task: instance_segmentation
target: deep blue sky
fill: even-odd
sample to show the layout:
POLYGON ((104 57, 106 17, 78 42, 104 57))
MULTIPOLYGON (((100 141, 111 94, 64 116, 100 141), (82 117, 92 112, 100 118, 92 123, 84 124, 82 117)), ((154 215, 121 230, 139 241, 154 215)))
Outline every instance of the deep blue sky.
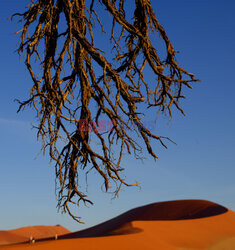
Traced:
POLYGON ((124 188, 118 199, 111 200, 111 196, 105 194, 95 185, 96 179, 92 176, 89 194, 96 204, 91 208, 81 208, 80 215, 84 217, 85 225, 80 225, 72 221, 69 216, 57 213, 54 179, 54 171, 47 156, 37 155, 40 149, 40 143, 36 141, 35 131, 31 130, 30 123, 35 118, 29 110, 19 114, 16 113, 18 103, 12 102, 16 98, 23 99, 27 97, 27 92, 31 85, 31 81, 23 63, 15 51, 18 38, 13 34, 18 28, 16 21, 12 22, 6 20, 13 13, 24 9, 26 1, 22 0, 10 0, 1 2, 0 16, 1 42, 1 58, 0 62, 1 76, 0 109, 0 136, 1 140, 0 161, 1 170, 0 179, 0 230, 9 229, 23 226, 41 224, 52 225, 61 224, 72 230, 78 230, 110 218, 136 206, 158 201, 180 199, 207 199, 221 204, 235 211, 235 110, 235 81, 234 77, 235 37, 235 4, 233 0, 216 1, 206 0, 152 1, 156 16, 167 32, 168 36, 172 40, 176 50, 180 51, 178 61, 189 71, 195 73, 202 83, 196 83, 183 105, 187 115, 183 117, 179 112, 172 120, 160 119, 161 123, 156 125, 156 131, 161 135, 167 136, 176 141, 178 145, 169 144, 168 150, 159 150, 159 160, 155 163, 152 159, 148 159, 143 163, 128 159, 124 161, 130 181, 140 180, 142 184, 142 189, 134 188, 124 188))

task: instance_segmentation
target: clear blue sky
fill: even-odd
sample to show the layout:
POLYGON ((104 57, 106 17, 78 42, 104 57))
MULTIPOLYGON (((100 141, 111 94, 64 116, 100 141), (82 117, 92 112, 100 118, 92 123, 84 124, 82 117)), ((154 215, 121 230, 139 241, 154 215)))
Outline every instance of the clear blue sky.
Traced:
POLYGON ((178 60, 187 70, 195 73, 202 82, 196 84, 182 105, 188 116, 184 117, 179 113, 170 121, 160 118, 161 124, 157 124, 156 131, 161 135, 167 136, 176 141, 178 145, 169 144, 168 150, 159 150, 159 160, 155 163, 152 159, 148 159, 143 163, 128 159, 124 161, 130 181, 140 180, 142 184, 142 189, 134 188, 124 188, 118 199, 112 200, 110 196, 101 192, 99 187, 95 186, 96 180, 92 177, 89 192, 95 203, 93 207, 80 209, 80 214, 84 219, 86 225, 80 225, 74 222, 69 216, 57 214, 53 165, 50 166, 48 156, 37 155, 40 149, 40 143, 36 141, 36 136, 30 125, 34 118, 32 112, 28 110, 17 115, 17 103, 12 101, 16 98, 23 99, 27 98, 27 92, 31 85, 31 81, 23 63, 15 51, 18 38, 12 34, 18 29, 17 23, 6 20, 13 13, 24 9, 26 1, 22 0, 1 1, 0 17, 1 53, 0 65, 1 73, 0 111, 0 165, 1 169, 0 180, 0 230, 9 229, 24 226, 42 224, 50 225, 61 224, 72 230, 78 230, 96 224, 137 206, 158 201, 181 199, 207 199, 221 204, 235 211, 235 97, 235 65, 234 61, 235 53, 234 43, 235 39, 235 2, 231 0, 217 1, 206 0, 152 1, 154 9, 159 20, 166 30, 176 49, 180 52, 178 60))

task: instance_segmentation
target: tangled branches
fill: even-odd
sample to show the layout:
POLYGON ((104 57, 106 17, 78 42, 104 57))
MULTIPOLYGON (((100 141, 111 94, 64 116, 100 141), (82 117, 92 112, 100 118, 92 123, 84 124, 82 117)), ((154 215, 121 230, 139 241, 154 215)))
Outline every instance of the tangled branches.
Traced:
POLYGON ((156 139, 165 147, 164 139, 169 139, 154 134, 142 124, 143 111, 138 113, 136 108, 159 107, 161 111, 168 111, 172 115, 171 108, 174 106, 184 114, 179 104, 179 100, 185 97, 181 94, 183 86, 191 88, 190 83, 196 81, 193 74, 189 73, 178 65, 175 58, 175 51, 163 28, 156 18, 149 0, 133 0, 134 10, 132 18, 126 17, 127 11, 125 0, 92 0, 87 3, 83 0, 36 0, 30 2, 25 13, 14 16, 20 16, 23 23, 18 53, 25 52, 25 63, 33 81, 33 86, 30 92, 30 99, 20 103, 18 112, 28 105, 32 106, 38 118, 37 135, 43 142, 42 146, 44 151, 49 148, 50 157, 56 162, 56 177, 59 181, 58 189, 58 207, 69 213, 74 219, 80 222, 80 217, 75 216, 70 209, 70 204, 75 204, 79 206, 81 201, 85 203, 92 203, 80 186, 80 169, 87 172, 95 171, 103 178, 105 191, 112 189, 117 193, 121 185, 132 186, 126 182, 122 173, 121 160, 124 153, 134 154, 136 158, 141 157, 142 148, 132 134, 136 133, 142 139, 151 157, 157 158, 150 144, 150 138, 156 139), (99 25, 101 33, 105 33, 104 21, 98 10, 102 10, 103 15, 108 12, 112 19, 110 43, 113 47, 114 58, 112 59, 102 51, 95 47, 98 29, 95 24, 99 25), (151 35, 155 32, 160 35, 165 45, 166 58, 162 60, 152 42, 151 35), (154 83, 148 83, 144 73, 145 68, 150 68, 156 78, 154 83), (103 120, 112 122, 112 128, 106 133, 100 131, 99 127, 103 120), (115 155, 112 149, 115 145, 115 155), (93 141, 98 142, 95 147, 93 141), (43 69, 39 72, 35 69, 43 69))

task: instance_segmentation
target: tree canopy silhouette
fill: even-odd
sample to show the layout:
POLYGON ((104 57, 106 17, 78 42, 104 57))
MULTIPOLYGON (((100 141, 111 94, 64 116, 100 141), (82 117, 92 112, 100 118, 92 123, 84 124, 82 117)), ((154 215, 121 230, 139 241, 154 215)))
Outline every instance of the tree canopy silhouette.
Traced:
POLYGON ((153 134, 143 123, 145 108, 156 108, 162 112, 168 112, 172 117, 172 106, 184 114, 183 110, 179 104, 180 99, 184 98, 182 91, 184 87, 191 88, 191 83, 197 81, 193 75, 178 65, 176 58, 176 52, 165 31, 158 21, 152 8, 150 0, 137 0, 133 1, 119 0, 32 0, 24 13, 17 13, 12 16, 19 16, 23 25, 20 31, 20 41, 18 52, 25 55, 25 63, 30 74, 33 82, 29 98, 25 101, 19 101, 19 112, 29 105, 36 112, 37 122, 37 137, 42 140, 42 148, 45 152, 48 148, 51 159, 55 161, 56 175, 58 190, 58 206, 62 211, 67 212, 76 220, 81 222, 81 218, 72 212, 70 205, 74 204, 79 206, 81 202, 93 204, 87 197, 87 192, 81 188, 81 172, 87 173, 94 171, 103 178, 104 188, 106 192, 110 190, 116 195, 122 185, 131 186, 139 183, 130 184, 126 181, 121 160, 125 154, 133 154, 137 159, 142 157, 142 146, 139 142, 141 138, 147 150, 154 159, 158 158, 150 142, 151 138, 157 141, 166 148, 165 140, 169 138, 153 134), (95 45, 100 42, 101 36, 106 42, 105 51, 95 45), (147 81, 146 75, 150 70, 155 78, 147 81), (107 122, 112 125, 105 132, 103 128, 107 122), (109 26, 108 19, 112 19, 109 26), (111 44, 112 49, 108 51, 111 44), (108 17, 104 18, 107 13, 108 17))

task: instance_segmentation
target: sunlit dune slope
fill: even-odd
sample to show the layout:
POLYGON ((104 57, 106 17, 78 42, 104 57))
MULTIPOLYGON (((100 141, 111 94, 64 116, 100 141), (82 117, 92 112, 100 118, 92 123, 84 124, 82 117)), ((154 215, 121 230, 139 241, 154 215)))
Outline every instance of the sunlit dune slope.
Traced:
POLYGON ((181 201, 173 201, 156 203, 133 209, 115 218, 88 229, 60 236, 58 240, 42 241, 38 241, 34 244, 27 244, 4 247, 7 249, 26 249, 30 247, 37 250, 50 249, 55 249, 60 250, 64 249, 105 250, 128 250, 133 249, 137 250, 148 249, 226 249, 231 250, 235 249, 235 213, 217 204, 208 201, 196 200, 183 200, 181 201))
POLYGON ((37 240, 38 239, 40 239, 50 237, 55 237, 56 234, 61 235, 70 233, 70 231, 63 227, 59 225, 55 226, 34 226, 24 227, 16 229, 5 231, 0 231, 0 245, 16 243, 28 241, 30 237, 32 237, 37 240))

